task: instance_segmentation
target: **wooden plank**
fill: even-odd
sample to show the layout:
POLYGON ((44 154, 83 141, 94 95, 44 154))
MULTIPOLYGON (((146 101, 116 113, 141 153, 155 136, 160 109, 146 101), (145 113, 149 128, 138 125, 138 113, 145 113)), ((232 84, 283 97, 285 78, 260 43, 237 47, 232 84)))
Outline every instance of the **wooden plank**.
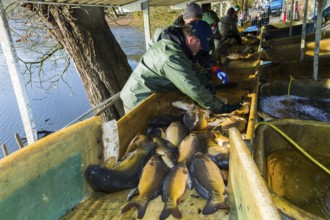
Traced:
POLYGON ((261 220, 261 219, 268 220, 270 219, 275 220, 280 220, 281 218, 264 181, 259 172, 248 148, 243 140, 239 131, 235 128, 231 128, 229 131, 231 153, 230 151, 229 174, 229 185, 228 183, 229 197, 231 214, 230 219, 242 219, 246 220, 250 219, 252 220, 256 219, 261 220))
POLYGON ((17 132, 15 135, 15 139, 17 144, 20 149, 22 149, 24 146, 23 142, 19 134, 17 132))

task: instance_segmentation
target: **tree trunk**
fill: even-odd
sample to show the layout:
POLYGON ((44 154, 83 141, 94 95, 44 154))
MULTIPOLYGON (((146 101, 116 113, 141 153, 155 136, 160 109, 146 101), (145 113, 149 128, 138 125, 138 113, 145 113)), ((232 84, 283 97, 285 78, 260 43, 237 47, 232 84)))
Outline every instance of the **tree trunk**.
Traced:
MULTIPOLYGON (((34 5, 28 4, 28 8, 33 11, 37 11, 39 15, 46 19, 51 26, 50 30, 53 34, 58 42, 64 47, 74 63, 83 83, 92 107, 93 107, 117 93, 121 91, 129 76, 132 71, 125 54, 114 37, 105 19, 104 8, 90 7, 73 8, 65 6, 43 5, 34 5)), ((119 119, 124 113, 123 107, 121 101, 117 101, 115 105, 104 113, 102 115, 103 120, 107 121, 111 119, 119 119)))

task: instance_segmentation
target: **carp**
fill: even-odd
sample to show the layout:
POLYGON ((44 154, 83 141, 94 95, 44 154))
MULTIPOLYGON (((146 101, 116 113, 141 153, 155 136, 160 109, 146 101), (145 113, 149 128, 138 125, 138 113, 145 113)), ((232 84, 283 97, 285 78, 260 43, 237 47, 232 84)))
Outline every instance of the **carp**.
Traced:
POLYGON ((113 167, 109 168, 98 165, 91 165, 87 167, 84 173, 85 178, 91 187, 96 191, 110 192, 115 192, 120 191, 124 189, 136 187, 138 184, 140 175, 144 166, 151 156, 156 146, 156 145, 151 138, 147 138, 147 139, 139 143, 136 150, 132 152, 130 152, 128 156, 113 167))
POLYGON ((250 104, 251 106, 250 102, 244 102, 240 108, 232 112, 234 116, 235 115, 245 115, 249 113, 250 109, 250 104))
POLYGON ((130 142, 127 148, 125 155, 126 155, 130 152, 132 152, 137 149, 140 143, 147 140, 148 137, 145 135, 141 134, 137 134, 137 135, 133 137, 133 138, 130 142))
POLYGON ((183 163, 179 163, 171 169, 170 170, 164 180, 162 190, 162 199, 165 204, 162 212, 160 216, 161 220, 165 219, 170 215, 171 215, 177 218, 182 218, 182 214, 178 208, 178 204, 179 204, 184 193, 186 189, 188 181, 188 170, 184 161, 183 163))
POLYGON ((212 131, 213 136, 214 135, 216 143, 219 145, 217 146, 224 146, 224 144, 229 142, 229 137, 224 135, 222 131, 222 127, 221 126, 217 126, 219 127, 215 127, 212 131))
POLYGON ((206 111, 199 109, 195 108, 197 109, 190 110, 185 113, 183 118, 183 122, 184 124, 190 131, 195 130, 201 130, 207 128, 209 115, 210 113, 207 111, 206 111))
POLYGON ((194 103, 190 103, 185 101, 174 101, 176 102, 172 102, 172 106, 173 106, 179 109, 187 111, 196 108, 196 105, 194 103))
POLYGON ((221 170, 223 169, 228 170, 229 168, 229 151, 227 148, 219 146, 213 146, 215 147, 211 147, 207 148, 207 153, 209 157, 221 170))
POLYGON ((156 128, 151 127, 147 128, 147 129, 146 133, 148 137, 152 138, 156 137, 165 139, 166 138, 165 134, 165 130, 167 129, 161 128, 156 128))
POLYGON ((160 155, 164 163, 170 168, 172 168, 176 163, 178 156, 178 149, 170 142, 166 140, 161 138, 156 137, 152 139, 154 140, 154 141, 157 145, 155 151, 156 154, 160 155))
POLYGON ((144 217, 147 206, 150 200, 154 199, 160 194, 163 180, 169 169, 164 163, 159 155, 153 155, 143 169, 141 177, 138 186, 138 196, 136 200, 127 204, 127 205, 123 207, 122 212, 123 214, 129 210, 134 207, 138 209, 138 214, 137 219, 141 219, 144 217))
POLYGON ((184 161, 188 162, 194 155, 197 152, 206 150, 205 149, 205 143, 201 135, 191 133, 193 134, 190 134, 183 140, 179 146, 179 155, 178 162, 182 162, 184 161))
POLYGON ((207 215, 211 214, 215 212, 219 209, 228 209, 228 205, 226 203, 225 198, 226 190, 225 186, 224 181, 220 172, 220 170, 214 162, 205 154, 200 153, 196 153, 191 162, 189 169, 190 174, 192 177, 194 185, 196 189, 200 196, 208 201, 206 205, 202 210, 202 214, 207 215))
POLYGON ((159 115, 154 117, 150 120, 148 122, 148 126, 153 127, 168 127, 172 122, 177 121, 183 122, 183 114, 179 115, 172 115, 167 114, 163 115, 159 115))
POLYGON ((228 130, 233 127, 235 127, 241 132, 243 132, 246 128, 247 120, 243 118, 238 116, 233 116, 227 121, 221 124, 221 130, 223 134, 228 135, 229 135, 229 131, 228 130))
POLYGON ((179 146, 183 139, 186 138, 189 133, 188 129, 181 123, 179 122, 174 122, 169 125, 170 126, 166 129, 165 134, 166 140, 170 141, 175 147, 179 146))

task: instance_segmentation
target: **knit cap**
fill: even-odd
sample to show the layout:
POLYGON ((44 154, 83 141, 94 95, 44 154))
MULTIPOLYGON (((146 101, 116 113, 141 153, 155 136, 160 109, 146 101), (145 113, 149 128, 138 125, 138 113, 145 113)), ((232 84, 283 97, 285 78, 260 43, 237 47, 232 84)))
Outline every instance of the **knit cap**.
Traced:
POLYGON ((195 18, 199 18, 201 19, 203 15, 202 9, 201 6, 196 3, 191 3, 187 5, 183 14, 183 19, 195 18))

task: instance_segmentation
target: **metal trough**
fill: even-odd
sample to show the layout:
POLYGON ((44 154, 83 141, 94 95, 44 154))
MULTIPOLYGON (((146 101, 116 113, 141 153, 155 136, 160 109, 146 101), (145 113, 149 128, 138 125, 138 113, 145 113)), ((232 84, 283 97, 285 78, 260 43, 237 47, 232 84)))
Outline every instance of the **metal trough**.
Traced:
MULTIPOLYGON (((330 219, 330 209, 329 198, 330 200, 329 185, 330 177, 325 171, 313 164, 303 155, 288 141, 269 125, 259 125, 256 130, 255 142, 253 155, 257 166, 268 185, 269 189, 272 193, 273 200, 280 211, 283 219, 330 219), (288 165, 281 165, 277 164, 275 169, 267 158, 274 152, 293 152, 302 158, 303 162, 307 161, 314 165, 317 172, 311 169, 301 171, 299 168, 304 166, 293 159, 288 165), (324 204, 314 204, 311 202, 322 190, 325 195, 324 204), (300 185, 295 182, 298 178, 296 173, 305 173, 302 175, 309 178, 304 179, 300 178, 300 185), (292 169, 290 175, 284 175, 284 167, 292 169), (321 179, 319 173, 323 175, 323 181, 317 181, 321 179), (277 179, 271 179, 270 176, 277 176, 277 179), (315 187, 319 187, 318 192, 314 191, 315 187), (298 197, 293 199, 293 194, 298 197)), ((326 123, 304 120, 282 119, 271 120, 270 123, 278 128, 297 143, 303 149, 320 161, 324 162, 328 169, 330 168, 329 160, 330 156, 330 124, 326 123), (321 155, 322 160, 316 155, 321 155)), ((289 153, 281 155, 287 158, 289 153)))
POLYGON ((259 92, 259 115, 266 119, 277 118, 285 118, 309 120, 313 120, 326 122, 330 122, 330 80, 325 80, 317 82, 312 80, 293 80, 290 86, 290 82, 277 81, 266 83, 261 86, 259 92))

